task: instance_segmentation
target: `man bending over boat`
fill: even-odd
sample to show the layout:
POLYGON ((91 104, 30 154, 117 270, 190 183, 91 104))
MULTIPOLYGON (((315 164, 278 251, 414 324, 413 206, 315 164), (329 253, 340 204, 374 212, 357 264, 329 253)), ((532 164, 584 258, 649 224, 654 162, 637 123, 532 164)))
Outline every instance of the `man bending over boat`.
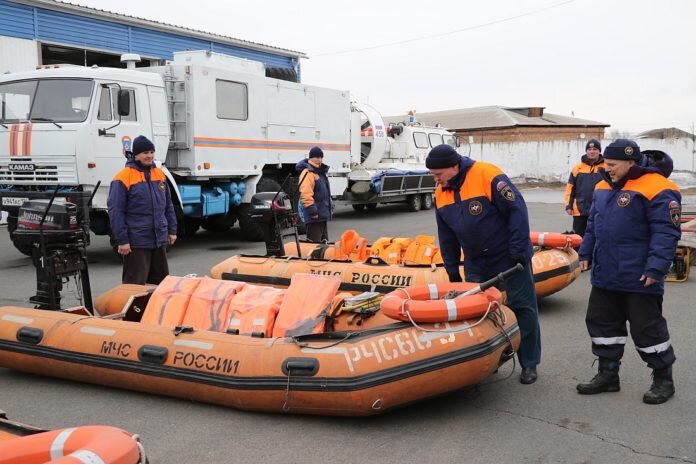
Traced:
POLYGON ((532 248, 527 207, 520 193, 510 180, 497 166, 460 156, 451 145, 443 144, 432 149, 426 159, 426 166, 439 184, 435 192, 436 212, 440 249, 450 282, 462 282, 459 269, 461 252, 464 252, 464 271, 467 282, 485 282, 518 263, 523 265, 523 271, 515 274, 504 282, 500 289, 507 291, 507 303, 516 315, 521 333, 521 341, 518 356, 522 369, 519 381, 524 384, 534 383, 537 378, 537 367, 541 357, 540 330, 534 280, 531 267, 532 248))

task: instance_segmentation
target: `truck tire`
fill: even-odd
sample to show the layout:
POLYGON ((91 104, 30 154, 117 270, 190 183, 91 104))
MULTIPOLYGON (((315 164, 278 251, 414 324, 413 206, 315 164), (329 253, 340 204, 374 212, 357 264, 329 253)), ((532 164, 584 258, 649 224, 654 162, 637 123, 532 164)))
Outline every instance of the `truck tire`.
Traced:
POLYGON ((408 210, 412 212, 416 212, 421 210, 421 200, 420 195, 416 194, 412 194, 414 195, 408 195, 406 201, 408 208, 408 210))
POLYGON ((365 209, 366 207, 366 205, 364 204, 352 204, 352 208, 356 211, 361 211, 365 209))
POLYGON ((177 235, 178 235, 184 238, 190 238, 194 236, 198 231, 201 225, 201 220, 197 218, 186 217, 179 221, 177 235))
MULTIPOLYGON (((237 219, 243 235, 248 241, 263 241, 265 238, 264 231, 260 223, 249 216, 250 204, 241 204, 237 210, 237 219)), ((261 177, 256 187, 256 192, 276 192, 281 189, 279 183, 273 179, 266 177, 261 177)))
POLYGON ((235 216, 229 215, 220 215, 206 220, 202 222, 202 226, 206 231, 215 232, 226 232, 235 224, 236 220, 235 216))
POLYGON ((16 231, 17 227, 18 218, 14 216, 8 216, 7 220, 7 224, 8 232, 10 235, 11 240, 16 249, 26 256, 31 256, 33 244, 25 238, 24 238, 13 233, 16 231))
POLYGON ((430 210, 432 207, 434 202, 433 199, 433 195, 429 193, 426 193, 421 195, 421 209, 424 210, 430 210))
POLYGON ((365 205, 365 206, 367 210, 375 210, 377 208, 378 204, 379 203, 369 203, 365 205))

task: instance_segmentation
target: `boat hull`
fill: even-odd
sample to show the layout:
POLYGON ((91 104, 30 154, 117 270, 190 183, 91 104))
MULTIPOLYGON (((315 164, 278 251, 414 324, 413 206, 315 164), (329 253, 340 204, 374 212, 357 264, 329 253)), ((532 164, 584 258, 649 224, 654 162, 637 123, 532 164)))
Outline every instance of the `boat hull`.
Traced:
POLYGON ((503 305, 497 314, 497 323, 489 317, 473 328, 466 321, 423 325, 429 332, 381 316, 369 319, 352 337, 345 332, 290 338, 260 338, 205 331, 178 334, 171 328, 114 319, 107 319, 68 312, 56 312, 14 307, 0 307, 0 366, 25 372, 205 402, 247 410, 328 415, 373 415, 407 404, 476 384, 495 372, 519 345, 519 330, 513 313, 503 305))

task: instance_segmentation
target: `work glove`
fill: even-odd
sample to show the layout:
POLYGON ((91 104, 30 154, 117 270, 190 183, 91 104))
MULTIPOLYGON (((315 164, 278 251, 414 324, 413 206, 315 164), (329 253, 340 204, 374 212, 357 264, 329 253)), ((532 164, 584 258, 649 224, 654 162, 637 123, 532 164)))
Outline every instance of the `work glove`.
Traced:
POLYGON ((453 283, 458 282, 463 282, 463 280, 459 272, 455 273, 448 273, 449 281, 449 282, 453 283))

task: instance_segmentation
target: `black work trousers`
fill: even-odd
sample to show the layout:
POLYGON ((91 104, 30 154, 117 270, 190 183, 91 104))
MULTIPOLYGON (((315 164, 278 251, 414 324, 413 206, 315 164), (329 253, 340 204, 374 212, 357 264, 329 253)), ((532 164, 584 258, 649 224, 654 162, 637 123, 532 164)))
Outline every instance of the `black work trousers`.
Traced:
POLYGON ((123 257, 123 265, 122 282, 125 284, 159 284, 169 273, 167 258, 166 246, 158 248, 150 249, 138 248, 132 249, 131 253, 123 257))
POLYGON ((328 232, 327 221, 322 221, 320 222, 314 222, 306 224, 306 237, 309 241, 318 243, 328 241, 328 232))
POLYGON ((642 359, 651 369, 663 369, 672 365, 676 359, 671 343, 666 320, 662 314, 663 295, 614 291, 592 287, 586 317, 586 324, 592 343, 592 351, 596 356, 616 361, 622 358, 628 334, 626 325, 628 321, 632 339, 637 350, 642 359))
POLYGON ((573 216, 573 223, 572 227, 574 232, 582 237, 584 237, 585 232, 587 227, 588 216, 573 216))

